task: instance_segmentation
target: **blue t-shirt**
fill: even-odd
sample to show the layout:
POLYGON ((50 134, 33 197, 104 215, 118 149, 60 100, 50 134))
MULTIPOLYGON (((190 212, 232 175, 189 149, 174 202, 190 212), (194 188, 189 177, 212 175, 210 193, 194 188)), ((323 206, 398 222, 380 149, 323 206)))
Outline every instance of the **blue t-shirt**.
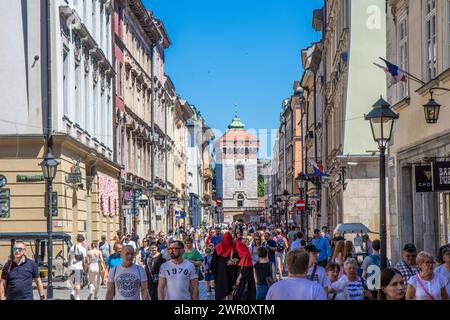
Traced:
POLYGON ((120 254, 114 253, 107 258, 106 262, 105 262, 108 269, 109 270, 110 270, 117 266, 122 264, 123 260, 120 254))
POLYGON ((33 279, 38 278, 39 274, 38 267, 34 261, 26 258, 24 263, 18 265, 13 261, 8 261, 3 268, 1 276, 2 280, 6 281, 6 300, 33 300, 33 290, 32 283, 33 279), (11 269, 10 266, 11 262, 12 264, 11 269))
POLYGON ((217 235, 213 235, 210 240, 210 243, 213 243, 214 245, 215 246, 220 243, 222 239, 222 235, 216 236, 217 235))
POLYGON ((268 247, 277 247, 276 242, 274 240, 270 239, 261 245, 264 246, 268 251, 268 257, 270 262, 275 263, 275 252, 269 249, 268 247))
POLYGON ((318 253, 318 261, 322 261, 328 259, 328 257, 331 257, 331 249, 328 242, 325 238, 321 236, 319 239, 315 239, 315 237, 312 241, 312 244, 318 249, 322 251, 318 253))

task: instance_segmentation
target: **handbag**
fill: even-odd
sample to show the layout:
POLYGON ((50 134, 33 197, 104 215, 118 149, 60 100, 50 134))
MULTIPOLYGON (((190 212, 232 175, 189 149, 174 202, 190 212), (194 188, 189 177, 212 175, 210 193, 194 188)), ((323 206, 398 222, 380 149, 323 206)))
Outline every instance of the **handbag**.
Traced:
MULTIPOLYGON (((84 259, 84 258, 83 254, 78 254, 76 253, 78 248, 76 244, 75 246, 74 251, 74 257, 77 262, 83 261, 84 259)), ((78 251, 79 253, 79 250, 78 251)))

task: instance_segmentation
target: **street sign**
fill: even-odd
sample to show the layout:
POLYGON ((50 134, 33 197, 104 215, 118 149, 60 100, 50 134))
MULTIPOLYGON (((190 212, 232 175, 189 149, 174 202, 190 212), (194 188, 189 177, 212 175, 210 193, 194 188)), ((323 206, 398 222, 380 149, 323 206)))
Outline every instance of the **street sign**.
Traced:
POLYGON ((0 218, 9 218, 10 216, 10 189, 6 188, 2 189, 0 189, 0 218))
POLYGON ((4 175, 0 175, 0 188, 2 188, 7 184, 7 180, 5 176, 4 175))
POLYGON ((306 206, 306 204, 304 200, 298 200, 295 205, 296 208, 299 209, 304 210, 306 206))
POLYGON ((145 199, 146 200, 139 200, 139 204, 141 207, 145 207, 149 205, 149 200, 145 199))
MULTIPOLYGON (((52 215, 53 217, 57 217, 58 215, 58 196, 57 192, 52 192, 52 215)), ((48 213, 48 200, 46 196, 45 205, 45 212, 44 216, 47 217, 48 213)))
POLYGON ((168 199, 169 201, 173 201, 174 202, 178 201, 178 196, 169 196, 168 199))

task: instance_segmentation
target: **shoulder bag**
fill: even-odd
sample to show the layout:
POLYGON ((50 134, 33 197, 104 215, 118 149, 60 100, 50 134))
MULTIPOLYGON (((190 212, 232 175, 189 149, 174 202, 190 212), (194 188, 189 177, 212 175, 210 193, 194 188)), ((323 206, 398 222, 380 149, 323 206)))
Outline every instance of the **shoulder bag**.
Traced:
POLYGON ((430 299, 431 300, 436 300, 426 289, 423 284, 418 275, 415 276, 415 277, 422 289, 427 295, 430 299))

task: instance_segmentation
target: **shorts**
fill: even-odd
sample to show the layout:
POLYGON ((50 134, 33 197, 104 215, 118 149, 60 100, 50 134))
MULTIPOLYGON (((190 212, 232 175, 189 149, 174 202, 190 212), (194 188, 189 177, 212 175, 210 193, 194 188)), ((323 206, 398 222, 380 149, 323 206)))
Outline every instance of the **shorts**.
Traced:
POLYGON ((214 275, 209 273, 205 273, 204 280, 207 281, 214 281, 214 275))
POLYGON ((73 281, 74 285, 81 285, 83 281, 83 270, 73 270, 71 276, 73 276, 73 281))
POLYGON ((276 252, 275 255, 276 265, 279 266, 283 266, 285 261, 285 253, 283 252, 276 252))

